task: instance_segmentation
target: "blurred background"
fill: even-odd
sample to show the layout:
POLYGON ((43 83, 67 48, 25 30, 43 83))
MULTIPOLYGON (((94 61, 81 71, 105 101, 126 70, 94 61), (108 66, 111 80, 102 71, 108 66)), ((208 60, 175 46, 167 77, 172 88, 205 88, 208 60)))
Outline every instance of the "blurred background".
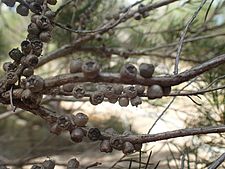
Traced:
MULTIPOLYGON (((110 154, 100 153, 98 143, 92 143, 87 140, 78 144, 71 141, 68 132, 57 137, 49 132, 49 126, 40 118, 30 113, 18 109, 13 114, 10 106, 0 104, 0 160, 8 162, 11 168, 29 168, 29 164, 42 161, 47 158, 54 159, 58 164, 57 168, 63 168, 69 158, 76 157, 83 166, 100 161, 102 165, 95 168, 128 168, 131 158, 133 168, 139 167, 139 160, 143 161, 143 167, 151 151, 150 168, 154 168, 160 162, 157 168, 181 168, 181 159, 185 158, 185 168, 204 168, 225 151, 224 134, 216 134, 188 137, 144 144, 142 149, 141 158, 139 153, 124 156, 120 151, 114 151, 110 154)), ((201 2, 200 0, 181 0, 174 3, 149 12, 149 16, 141 20, 130 19, 109 32, 102 35, 95 39, 85 43, 83 47, 104 47, 116 49, 122 52, 112 54, 102 51, 98 52, 90 50, 82 51, 77 51, 70 55, 52 61, 36 69, 36 74, 46 77, 69 72, 69 64, 72 59, 95 59, 100 63, 104 72, 118 72, 124 63, 132 63, 137 67, 142 63, 152 63, 157 67, 154 76, 173 74, 177 46, 181 33, 201 2), (144 51, 144 54, 133 54, 126 57, 124 51, 144 51)), ((75 114, 80 111, 89 115, 90 120, 88 125, 104 129, 111 127, 121 133, 128 129, 137 134, 146 134, 159 116, 166 108, 174 97, 165 97, 155 100, 144 99, 144 103, 137 107, 130 106, 123 108, 116 104, 105 102, 96 106, 91 105, 88 100, 78 100, 68 97, 45 96, 45 100, 42 104, 55 111, 75 114)), ((225 53, 225 0, 214 0, 212 4, 209 0, 200 12, 188 31, 182 53, 179 68, 180 73, 209 59, 225 53)), ((184 128, 208 126, 224 124, 225 120, 225 90, 217 90, 203 95, 177 97, 161 118, 152 129, 150 133, 155 133, 184 128)), ((80 29, 82 15, 88 7, 93 9, 90 15, 82 24, 82 29, 91 30, 95 29, 109 18, 116 17, 115 14, 124 8, 136 2, 136 0, 85 0, 81 1, 77 0, 71 3, 62 10, 55 21, 75 29, 80 29)), ((25 39, 27 34, 27 26, 30 21, 29 17, 24 17, 17 15, 14 8, 9 8, 0 2, 0 76, 4 73, 2 69, 3 62, 10 61, 8 53, 12 48, 19 47, 21 41, 25 39)), ((209 87, 214 88, 225 85, 224 74, 225 66, 223 65, 196 78, 192 83, 188 82, 171 88, 174 93, 179 90, 190 83, 183 91, 197 91, 209 87)), ((51 42, 45 45, 43 55, 47 54, 64 45, 72 42, 78 35, 59 28, 55 27, 51 42)), ((57 6, 51 8, 55 10, 68 0, 58 0, 57 6)), ((143 4, 158 2, 158 0, 144 0, 143 4)))

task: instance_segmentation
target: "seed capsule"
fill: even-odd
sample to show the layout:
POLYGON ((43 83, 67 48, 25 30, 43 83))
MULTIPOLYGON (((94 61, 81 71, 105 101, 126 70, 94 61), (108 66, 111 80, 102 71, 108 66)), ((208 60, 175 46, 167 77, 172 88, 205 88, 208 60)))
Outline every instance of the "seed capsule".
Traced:
POLYGON ((83 87, 79 85, 75 85, 75 86, 72 91, 72 95, 77 99, 79 99, 83 97, 84 97, 85 93, 85 91, 83 87))
POLYGON ((161 98, 163 95, 163 90, 161 86, 154 84, 156 85, 149 86, 147 90, 147 95, 149 99, 161 98))
POLYGON ((97 91, 93 93, 92 93, 90 97, 90 103, 94 105, 97 105, 103 102, 104 100, 104 94, 102 92, 98 91, 97 91))
POLYGON ((83 62, 82 61, 78 59, 79 60, 72 60, 70 63, 70 73, 75 73, 82 72, 82 66, 83 62))
POLYGON ((40 40, 43 42, 48 43, 51 39, 51 33, 48 31, 44 31, 40 33, 39 36, 40 40))
POLYGON ((58 0, 47 0, 47 3, 51 5, 56 5, 57 1, 58 0))
POLYGON ((110 144, 110 141, 108 140, 103 140, 100 144, 100 150, 101 152, 110 153, 114 150, 113 149, 110 144))
POLYGON ((84 135, 84 133, 82 129, 80 128, 76 128, 72 130, 70 134, 72 140, 77 143, 80 142, 82 142, 84 135))
POLYGON ((135 87, 137 91, 138 94, 143 94, 145 90, 145 87, 141 85, 135 85, 135 87))
POLYGON ((5 62, 3 65, 3 69, 5 72, 12 71, 17 67, 12 63, 10 62, 5 62))
POLYGON ((38 57, 37 56, 33 54, 30 54, 21 58, 21 64, 22 64, 27 67, 33 67, 37 65, 38 63, 38 57))
POLYGON ((136 78, 137 73, 137 69, 131 64, 128 64, 124 65, 121 69, 120 73, 121 79, 131 80, 136 78))
POLYGON ((154 72, 155 68, 153 64, 142 63, 139 67, 140 75, 145 78, 151 78, 154 72))
POLYGON ((137 106, 136 107, 141 104, 142 104, 142 100, 139 96, 135 96, 137 97, 131 99, 130 102, 131 100, 131 105, 133 106, 137 106))
POLYGON ((38 34, 40 33, 40 29, 38 27, 36 23, 32 23, 28 25, 28 29, 27 30, 29 34, 39 35, 38 34))
POLYGON ((37 75, 34 75, 30 76, 30 77, 26 79, 26 88, 31 90, 33 92, 37 92, 41 91, 44 87, 44 79, 41 77, 37 75))
POLYGON ((78 169, 80 164, 79 165, 79 161, 75 158, 71 159, 70 159, 67 164, 67 169, 78 169))
POLYGON ((75 124, 79 127, 84 127, 87 123, 89 119, 87 115, 83 113, 77 113, 74 118, 74 120, 75 124))
POLYGON ((32 49, 31 42, 26 40, 25 40, 23 41, 22 41, 21 45, 21 49, 24 54, 29 54, 32 49))
POLYGON ((128 98, 133 98, 137 96, 137 91, 135 87, 133 86, 127 86, 129 87, 125 87, 123 90, 123 91, 126 95, 128 98))
POLYGON ((62 129, 68 129, 71 125, 72 124, 71 119, 69 116, 69 115, 64 114, 64 115, 59 116, 57 120, 57 122, 58 126, 62 129))
POLYGON ((128 154, 133 153, 135 149, 132 143, 128 142, 125 142, 123 146, 123 149, 122 150, 124 154, 128 154))
POLYGON ((6 75, 6 82, 8 85, 12 85, 16 83, 18 80, 19 79, 16 73, 14 72, 8 72, 6 75))
POLYGON ((82 71, 85 77, 90 78, 92 79, 97 77, 99 74, 100 68, 99 64, 95 61, 87 61, 83 63, 82 66, 82 71))
POLYGON ((101 134, 100 130, 97 128, 90 128, 88 131, 88 135, 87 133, 88 138, 92 141, 96 141, 100 139, 102 135, 101 134))
POLYGON ((112 147, 113 148, 117 150, 122 150, 123 148, 123 144, 124 144, 123 140, 119 139, 121 138, 111 137, 110 140, 110 144, 112 147))
POLYGON ((16 12, 22 16, 28 16, 29 12, 29 9, 25 6, 21 4, 16 7, 16 12))
POLYGON ((134 15, 134 19, 137 20, 141 20, 142 16, 140 13, 135 13, 134 15))
POLYGON ((47 17, 43 16, 39 16, 36 20, 36 23, 38 27, 42 30, 44 30, 48 29, 51 24, 49 19, 47 17))
POLYGON ((13 7, 15 5, 16 1, 17 0, 2 0, 3 3, 10 7, 13 7))
POLYGON ((34 69, 32 67, 28 67, 24 69, 22 74, 24 75, 22 76, 29 77, 34 74, 34 69))
POLYGON ((36 14, 40 14, 42 11, 42 7, 39 3, 35 2, 33 2, 29 4, 29 7, 32 12, 36 14))
POLYGON ((120 97, 119 100, 119 105, 122 107, 127 107, 129 104, 129 99, 126 97, 120 97))
POLYGON ((42 165, 44 168, 45 169, 54 169, 55 167, 55 162, 52 160, 45 160, 42 164, 42 165))
POLYGON ((9 53, 9 56, 14 60, 17 62, 19 62, 23 56, 23 53, 17 48, 12 49, 9 53))

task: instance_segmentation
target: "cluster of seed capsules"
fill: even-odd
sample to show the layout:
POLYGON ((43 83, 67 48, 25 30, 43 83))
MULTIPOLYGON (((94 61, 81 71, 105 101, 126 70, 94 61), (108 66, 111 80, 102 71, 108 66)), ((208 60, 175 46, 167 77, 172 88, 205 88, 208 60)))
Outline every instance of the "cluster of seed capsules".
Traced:
POLYGON ((51 127, 50 132, 55 134, 58 135, 63 131, 69 131, 70 133, 71 140, 75 142, 76 143, 82 142, 85 137, 89 138, 92 141, 101 141, 100 146, 100 148, 99 148, 101 152, 109 153, 113 151, 113 149, 121 151, 125 154, 127 154, 132 153, 136 151, 140 151, 142 147, 142 144, 134 144, 128 141, 126 141, 122 140, 120 136, 124 136, 132 135, 132 133, 128 131, 125 132, 121 135, 119 135, 116 131, 111 128, 107 129, 103 132, 102 132, 97 128, 87 128, 86 125, 89 119, 88 116, 80 112, 75 115, 72 114, 62 115, 58 117, 56 122, 52 124, 51 123, 51 127))
POLYGON ((36 93, 42 90, 44 86, 44 80, 39 76, 34 74, 34 67, 38 64, 39 58, 41 55, 43 47, 43 43, 47 43, 50 40, 53 27, 53 21, 55 14, 47 5, 55 5, 57 1, 55 0, 46 0, 48 1, 40 0, 25 0, 27 1, 19 0, 3 0, 2 2, 6 4, 7 6, 11 7, 15 6, 16 2, 20 3, 16 8, 17 13, 23 16, 27 16, 30 11, 34 13, 31 17, 31 22, 28 27, 27 32, 28 30, 28 35, 26 40, 21 43, 21 48, 15 48, 10 51, 9 55, 13 60, 13 62, 7 62, 3 64, 3 68, 6 73, 5 80, 4 84, 0 84, 2 92, 9 90, 13 85, 15 89, 16 88, 20 87, 24 89, 22 95, 21 100, 28 105, 38 105, 41 101, 42 95, 36 93), (22 75, 26 79, 21 79, 22 75), (19 83, 16 85, 17 81, 19 83))
MULTIPOLYGON (((50 160, 45 160, 44 162, 40 164, 36 164, 32 165, 31 169, 54 169, 56 165, 55 162, 56 161, 50 160)), ((80 167, 80 163, 79 162, 76 158, 73 158, 69 160, 66 166, 67 168, 68 169, 78 169, 80 167)), ((1 165, 0 163, 0 168, 3 169, 8 169, 5 165, 1 165)))
MULTIPOLYGON (((84 85, 71 83, 63 85, 63 91, 67 92, 71 92, 71 93, 76 99, 80 99, 86 96, 90 96, 90 104, 97 105, 103 102, 105 98, 111 103, 119 102, 120 107, 126 107, 131 103, 132 106, 137 106, 143 103, 141 97, 146 96, 150 99, 154 99, 169 95, 171 91, 171 86, 163 87, 159 85, 155 84, 147 87, 147 91, 145 92, 146 89, 145 86, 139 85, 130 85, 124 86, 120 84, 102 84, 104 85, 99 84, 97 90, 89 93, 86 91, 84 85)), ((99 64, 95 61, 90 60, 88 61, 83 61, 79 60, 72 60, 70 64, 70 73, 78 73, 83 72, 84 77, 88 79, 93 79, 99 76, 100 68, 99 64)), ((125 64, 120 71, 120 77, 122 80, 129 81, 136 79, 138 72, 137 68, 131 64, 125 64)), ((139 67, 139 74, 144 78, 151 78, 154 72, 155 68, 153 64, 142 63, 139 67)))

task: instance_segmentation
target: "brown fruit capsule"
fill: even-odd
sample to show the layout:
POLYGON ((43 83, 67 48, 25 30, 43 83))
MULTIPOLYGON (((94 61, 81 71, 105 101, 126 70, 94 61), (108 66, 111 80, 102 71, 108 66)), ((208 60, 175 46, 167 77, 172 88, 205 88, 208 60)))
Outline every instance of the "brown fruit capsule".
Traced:
POLYGON ((39 36, 39 37, 42 42, 47 43, 51 40, 51 33, 48 31, 44 31, 40 33, 39 36))
POLYGON ((44 87, 44 79, 41 77, 37 75, 33 75, 29 77, 26 79, 26 88, 31 90, 33 92, 37 92, 41 91, 44 87))
POLYGON ((6 75, 6 82, 8 85, 12 85, 16 83, 18 80, 19 79, 16 73, 14 72, 8 72, 6 75))
POLYGON ((162 87, 156 84, 155 85, 149 86, 147 90, 147 95, 149 99, 161 98, 163 95, 163 91, 162 87))
POLYGON ((123 140, 119 139, 121 138, 111 137, 110 140, 110 144, 112 147, 113 148, 117 150, 122 150, 123 148, 123 144, 124 144, 123 140))
POLYGON ((63 91, 68 92, 72 92, 74 87, 74 83, 69 83, 64 85, 63 86, 63 91))
POLYGON ((143 94, 145 90, 145 87, 141 85, 135 85, 135 87, 137 91, 138 94, 143 94))
POLYGON ((76 128, 72 130, 70 134, 72 140, 77 143, 80 142, 82 142, 84 135, 84 133, 82 129, 80 128, 76 128))
POLYGON ((32 49, 31 42, 26 40, 25 40, 23 41, 22 41, 21 45, 21 49, 24 54, 29 54, 32 49))
POLYGON ((66 114, 59 116, 57 120, 57 122, 58 126, 62 129, 68 129, 71 125, 72 124, 70 116, 66 114))
POLYGON ((75 73, 82 72, 82 66, 83 62, 79 59, 77 60, 71 60, 70 65, 70 73, 75 73))
POLYGON ((32 23, 28 25, 28 29, 27 30, 29 34, 39 35, 38 34, 40 33, 40 29, 38 27, 36 23, 32 23))
POLYGON ((39 18, 39 15, 37 14, 33 14, 31 17, 31 21, 32 23, 36 23, 37 18, 39 18))
POLYGON ((120 73, 120 77, 123 79, 130 80, 135 79, 137 75, 137 69, 131 64, 128 64, 124 65, 121 69, 120 73))
POLYGON ((100 144, 100 150, 101 152, 110 153, 114 150, 113 149, 110 144, 110 141, 108 140, 103 140, 100 144))
POLYGON ((119 95, 123 92, 123 85, 117 84, 116 83, 113 87, 115 91, 116 94, 119 95))
POLYGON ((83 63, 82 66, 82 71, 85 77, 90 78, 92 79, 97 77, 99 74, 100 68, 99 64, 95 61, 87 61, 83 63))
POLYGON ((133 153, 135 149, 132 143, 128 142, 125 142, 123 145, 123 149, 122 150, 124 154, 128 154, 133 153))
POLYGON ((135 87, 133 86, 127 86, 129 87, 125 87, 123 90, 123 91, 126 95, 128 98, 133 98, 137 96, 137 91, 135 87))
POLYGON ((54 169, 55 167, 55 161, 51 160, 45 160, 42 164, 42 165, 44 168, 45 169, 54 169))
POLYGON ((47 0, 47 3, 51 5, 56 5, 57 1, 58 0, 47 0))
POLYGON ((142 100, 139 96, 135 96, 137 97, 131 99, 130 101, 132 106, 136 106, 136 107, 141 104, 142 104, 142 100))
POLYGON ((39 60, 38 61, 38 57, 37 56, 33 54, 30 54, 21 58, 21 64, 22 64, 27 67, 33 67, 37 65, 39 60))
POLYGON ((22 76, 29 77, 34 74, 34 69, 32 67, 28 67, 24 69, 22 74, 24 75, 22 76))
POLYGON ((79 127, 84 127, 87 123, 89 119, 87 115, 83 113, 77 113, 74 118, 74 120, 75 124, 79 127))
POLYGON ((5 72, 12 71, 13 71, 15 66, 14 65, 13 63, 9 62, 5 62, 3 65, 3 69, 5 72))
POLYGON ((90 97, 90 103, 94 105, 97 105, 103 102, 104 100, 104 94, 102 92, 98 91, 97 91, 93 93, 92 93, 90 97))
POLYGON ((32 12, 36 14, 40 14, 42 11, 42 7, 39 3, 35 2, 33 2, 29 4, 29 7, 32 12))
POLYGON ((17 0, 2 0, 3 3, 10 7, 13 7, 15 5, 16 1, 17 0))
POLYGON ((92 141, 96 141, 100 139, 102 136, 100 130, 97 128, 90 128, 88 131, 88 135, 87 133, 88 138, 92 141))
POLYGON ((141 76, 145 78, 151 78, 154 72, 155 68, 153 64, 142 63, 139 67, 140 75, 141 76))
POLYGON ((36 20, 36 23, 38 27, 42 30, 47 30, 51 25, 50 20, 45 16, 40 15, 36 20))
POLYGON ((67 164, 67 169, 78 169, 80 164, 79 165, 79 161, 75 158, 71 159, 70 159, 67 164))
POLYGON ((75 85, 75 87, 73 89, 72 94, 76 99, 80 99, 80 98, 84 97, 85 93, 85 91, 83 87, 79 85, 75 85))
POLYGON ((127 107, 129 104, 129 99, 126 97, 120 97, 119 100, 119 105, 122 107, 127 107))
POLYGON ((33 54, 39 57, 40 56, 42 52, 43 44, 39 39, 38 39, 31 41, 33 52, 33 54))
POLYGON ((12 49, 9 53, 9 55, 14 61, 19 62, 24 55, 23 54, 18 48, 16 48, 12 49))
POLYGON ((137 20, 141 20, 142 16, 140 13, 135 13, 134 15, 134 19, 137 20))
POLYGON ((21 4, 16 7, 16 12, 22 16, 28 16, 29 12, 29 9, 25 6, 21 4))
POLYGON ((109 99, 118 98, 118 95, 116 94, 114 86, 110 85, 106 85, 108 86, 105 86, 103 90, 104 92, 104 96, 109 99))

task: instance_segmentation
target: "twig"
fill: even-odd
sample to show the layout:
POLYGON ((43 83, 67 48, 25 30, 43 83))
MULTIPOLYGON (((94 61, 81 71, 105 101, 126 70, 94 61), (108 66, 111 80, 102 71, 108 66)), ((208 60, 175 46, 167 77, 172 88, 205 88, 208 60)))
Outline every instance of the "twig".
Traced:
POLYGON ((225 153, 223 153, 220 157, 213 162, 208 169, 215 169, 219 167, 225 160, 225 153))
POLYGON ((196 10, 194 14, 188 22, 182 34, 180 39, 178 48, 175 62, 174 73, 176 76, 178 73, 178 71, 179 59, 182 51, 183 43, 184 40, 187 32, 190 26, 194 20, 197 16, 200 11, 206 2, 208 0, 202 0, 201 4, 200 5, 197 10, 196 10))
POLYGON ((146 164, 144 169, 147 169, 149 165, 150 160, 152 153, 152 151, 150 151, 146 164))

